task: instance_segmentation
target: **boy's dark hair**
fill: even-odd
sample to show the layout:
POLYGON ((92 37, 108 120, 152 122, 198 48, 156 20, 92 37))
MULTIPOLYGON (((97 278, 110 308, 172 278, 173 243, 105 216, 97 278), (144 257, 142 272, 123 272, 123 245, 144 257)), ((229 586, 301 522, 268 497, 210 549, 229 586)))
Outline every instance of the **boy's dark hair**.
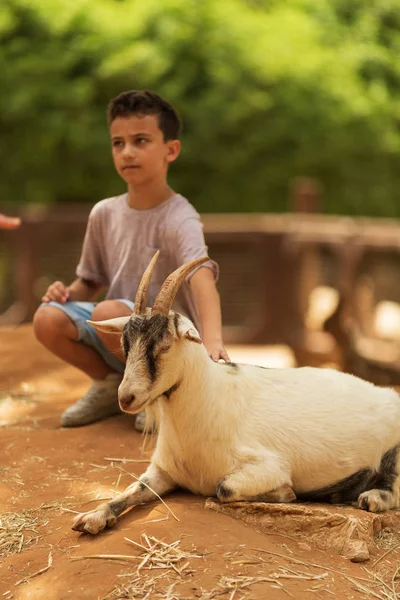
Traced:
POLYGON ((109 126, 117 117, 126 117, 138 115, 142 116, 147 115, 157 115, 159 127, 163 134, 164 141, 179 139, 181 128, 181 121, 175 109, 165 100, 158 95, 147 90, 143 91, 139 90, 132 90, 123 92, 109 102, 107 111, 107 115, 109 126))

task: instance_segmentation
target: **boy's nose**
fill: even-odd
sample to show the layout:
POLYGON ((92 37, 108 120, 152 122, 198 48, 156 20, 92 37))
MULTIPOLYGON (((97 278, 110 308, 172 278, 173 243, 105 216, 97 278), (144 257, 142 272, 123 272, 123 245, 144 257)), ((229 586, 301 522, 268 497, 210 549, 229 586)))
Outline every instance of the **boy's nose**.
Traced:
POLYGON ((122 151, 123 156, 130 157, 135 155, 135 150, 134 146, 130 144, 126 144, 123 149, 123 153, 122 151))

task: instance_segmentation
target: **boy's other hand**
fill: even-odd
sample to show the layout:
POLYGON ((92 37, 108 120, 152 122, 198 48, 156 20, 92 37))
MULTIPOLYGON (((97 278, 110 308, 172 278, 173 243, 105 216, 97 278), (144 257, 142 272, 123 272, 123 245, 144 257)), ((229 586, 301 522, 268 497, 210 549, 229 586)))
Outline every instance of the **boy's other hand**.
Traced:
POLYGON ((53 301, 61 304, 65 304, 69 297, 69 290, 61 281, 57 281, 51 284, 42 298, 42 302, 48 302, 53 301))
POLYGON ((222 341, 214 341, 216 340, 209 341, 203 338, 203 343, 206 348, 209 355, 216 363, 222 358, 225 362, 231 362, 229 356, 224 347, 222 341))
POLYGON ((0 213, 0 229, 14 229, 20 226, 22 220, 18 217, 10 217, 0 213))

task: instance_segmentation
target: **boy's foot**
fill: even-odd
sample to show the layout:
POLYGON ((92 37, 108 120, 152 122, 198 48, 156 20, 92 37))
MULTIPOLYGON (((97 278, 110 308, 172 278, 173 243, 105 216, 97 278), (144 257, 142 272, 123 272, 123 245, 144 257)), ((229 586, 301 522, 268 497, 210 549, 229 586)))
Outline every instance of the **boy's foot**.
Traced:
POLYGON ((63 412, 61 416, 61 427, 75 427, 89 424, 106 418, 121 412, 118 402, 118 388, 124 376, 118 373, 111 373, 103 380, 94 379, 92 385, 86 394, 78 401, 63 412))

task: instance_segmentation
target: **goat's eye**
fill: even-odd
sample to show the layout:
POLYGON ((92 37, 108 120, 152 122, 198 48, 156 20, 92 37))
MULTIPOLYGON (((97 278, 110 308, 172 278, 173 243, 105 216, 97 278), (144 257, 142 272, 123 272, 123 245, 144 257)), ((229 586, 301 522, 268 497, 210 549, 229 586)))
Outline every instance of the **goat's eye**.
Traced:
POLYGON ((168 331, 163 337, 161 341, 157 344, 156 351, 157 356, 158 356, 165 353, 171 348, 173 341, 173 337, 168 331))
POLYGON ((156 348, 156 355, 157 357, 163 354, 164 354, 170 349, 171 345, 167 345, 161 344, 156 348))

